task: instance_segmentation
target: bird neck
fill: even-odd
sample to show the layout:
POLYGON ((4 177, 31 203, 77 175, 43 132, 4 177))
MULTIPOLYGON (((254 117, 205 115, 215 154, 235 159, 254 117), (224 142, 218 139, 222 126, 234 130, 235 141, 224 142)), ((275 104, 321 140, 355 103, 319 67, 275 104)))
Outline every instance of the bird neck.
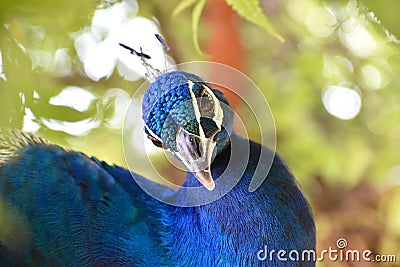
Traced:
MULTIPOLYGON (((233 135, 230 144, 217 155, 211 166, 212 175, 216 180, 216 188, 212 191, 198 191, 198 195, 194 194, 188 196, 201 199, 210 194, 221 194, 220 198, 207 204, 189 207, 170 206, 164 214, 163 221, 169 232, 165 241, 171 248, 174 258, 183 265, 189 266, 193 263, 190 259, 202 259, 206 262, 210 262, 222 260, 229 266, 235 266, 253 258, 257 251, 267 245, 269 249, 279 250, 284 248, 288 251, 295 248, 300 250, 315 248, 315 231, 311 211, 294 178, 282 160, 269 149, 249 140, 233 135), (263 181, 256 191, 250 192, 249 185, 255 175, 262 175, 263 181), (265 153, 272 157, 273 161, 271 166, 259 158, 265 153), (230 239, 235 241, 231 245, 232 251, 220 250, 230 239), (212 254, 198 252, 199 246, 205 246, 212 254), (241 259, 229 261, 240 249, 241 259), (177 244, 172 241, 182 236, 186 237, 181 243, 177 244), (231 189, 224 186, 232 181, 234 185, 231 189), (259 168, 263 169, 260 173, 255 170, 259 168), (220 179, 224 179, 222 184, 220 179)), ((201 185, 190 172, 184 186, 201 187, 201 185)), ((187 196, 182 190, 176 194, 183 199, 187 196)))
MULTIPOLYGON (((216 185, 215 189, 210 191, 203 187, 197 179, 192 173, 188 173, 182 189, 175 195, 176 203, 180 206, 202 206, 205 204, 212 203, 217 199, 219 203, 225 202, 230 203, 238 201, 237 196, 249 194, 248 188, 255 169, 256 165, 248 162, 257 162, 257 156, 260 152, 254 150, 250 152, 251 141, 242 138, 233 133, 224 146, 215 157, 211 165, 211 173, 216 185)), ((221 205, 214 208, 221 209, 221 205)), ((254 193, 251 197, 255 197, 254 193)), ((212 209, 215 206, 211 205, 212 209)))

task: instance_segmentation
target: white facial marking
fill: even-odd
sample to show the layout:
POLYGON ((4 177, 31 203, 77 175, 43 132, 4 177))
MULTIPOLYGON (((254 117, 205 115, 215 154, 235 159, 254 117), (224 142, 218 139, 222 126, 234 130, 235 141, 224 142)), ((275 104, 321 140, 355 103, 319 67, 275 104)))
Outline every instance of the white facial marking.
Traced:
POLYGON ((161 138, 156 135, 145 123, 145 127, 149 134, 155 139, 161 142, 163 142, 161 138))
POLYGON ((223 118, 224 116, 223 111, 221 107, 219 99, 217 98, 213 92, 209 87, 204 85, 203 87, 205 88, 208 94, 212 97, 214 104, 214 115, 213 120, 216 124, 219 130, 221 130, 221 127, 223 122, 223 118))
POLYGON ((190 80, 188 80, 188 85, 192 100, 192 104, 194 109, 196 120, 198 122, 199 128, 199 134, 200 140, 204 140, 206 139, 203 128, 202 127, 200 121, 201 115, 199 107, 197 101, 196 97, 193 91, 193 87, 194 83, 190 80))

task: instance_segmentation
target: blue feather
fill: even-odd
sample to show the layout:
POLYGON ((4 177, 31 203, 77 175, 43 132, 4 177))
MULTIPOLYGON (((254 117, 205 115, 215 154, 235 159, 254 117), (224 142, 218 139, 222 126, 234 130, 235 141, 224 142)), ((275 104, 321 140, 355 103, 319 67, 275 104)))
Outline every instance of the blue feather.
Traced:
MULTIPOLYGON (((128 171, 120 172, 118 178, 131 186, 125 187, 110 175, 99 161, 88 158, 80 153, 64 150, 56 146, 33 145, 25 147, 17 157, 1 168, 0 186, 2 197, 8 200, 4 203, 9 210, 17 210, 22 224, 25 225, 31 239, 30 246, 23 250, 11 251, 19 256, 14 259, 15 265, 24 264, 31 266, 131 266, 153 264, 157 265, 164 262, 163 255, 166 255, 166 250, 161 241, 162 224, 154 206, 156 202, 137 187, 128 171)), ((27 235, 23 232, 21 236, 13 236, 13 240, 0 240, 5 249, 7 244, 27 235)))

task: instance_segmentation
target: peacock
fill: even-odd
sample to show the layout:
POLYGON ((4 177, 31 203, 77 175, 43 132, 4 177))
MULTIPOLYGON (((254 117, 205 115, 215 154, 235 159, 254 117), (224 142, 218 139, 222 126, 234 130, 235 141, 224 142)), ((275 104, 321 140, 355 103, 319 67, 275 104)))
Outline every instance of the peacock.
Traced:
POLYGON ((143 99, 142 110, 145 133, 154 145, 170 152, 188 168, 185 183, 179 191, 153 182, 124 168, 115 165, 111 166, 100 160, 52 143, 34 134, 11 129, 2 129, 0 136, 0 266, 315 266, 315 260, 301 258, 301 252, 315 250, 315 228, 311 209, 289 169, 282 159, 270 149, 236 134, 233 127, 234 114, 222 92, 213 88, 197 75, 182 71, 172 71, 161 74, 152 82, 143 99), (171 205, 154 198, 143 191, 137 180, 153 188, 178 205, 171 205), (263 182, 254 192, 248 189, 257 167, 261 167, 263 182), (270 167, 259 161, 261 152, 272 156, 274 161, 270 167), (280 250, 286 251, 286 260, 276 254, 280 250), (194 194, 183 188, 197 188, 194 194), (197 205, 189 203, 206 203, 197 205))

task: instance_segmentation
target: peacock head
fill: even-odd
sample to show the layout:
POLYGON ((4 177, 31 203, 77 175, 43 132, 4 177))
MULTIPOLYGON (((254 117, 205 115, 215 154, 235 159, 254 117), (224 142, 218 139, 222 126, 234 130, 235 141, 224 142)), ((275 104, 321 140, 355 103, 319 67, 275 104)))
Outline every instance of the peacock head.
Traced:
POLYGON ((144 96, 142 107, 143 119, 145 123, 145 132, 154 145, 170 151, 184 164, 207 189, 213 190, 215 186, 211 173, 210 168, 213 157, 224 149, 229 142, 229 135, 232 131, 234 115, 223 93, 210 87, 205 81, 196 75, 181 71, 173 71, 161 75, 152 83, 144 96))

